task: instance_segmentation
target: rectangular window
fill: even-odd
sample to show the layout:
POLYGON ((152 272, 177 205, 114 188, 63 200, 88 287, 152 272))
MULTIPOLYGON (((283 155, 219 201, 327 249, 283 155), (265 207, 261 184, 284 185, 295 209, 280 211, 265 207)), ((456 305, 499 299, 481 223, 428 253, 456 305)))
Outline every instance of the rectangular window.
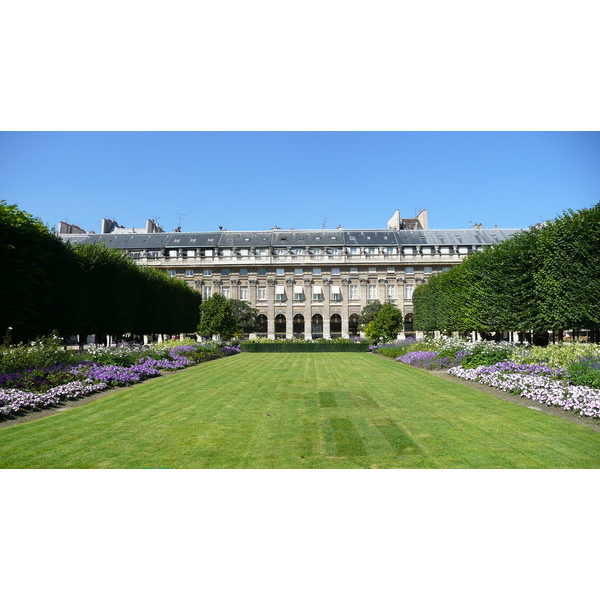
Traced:
POLYGON ((320 301, 323 299, 321 286, 317 285, 313 286, 313 300, 320 301))
POLYGON ((368 299, 371 300, 377 299, 377 286, 375 285, 370 284, 369 286, 368 284, 368 299))
POLYGON ((239 291, 240 300, 248 300, 248 287, 246 286, 240 286, 239 291))
POLYGON ((469 251, 469 247, 465 246, 459 246, 458 249, 459 254, 468 254, 469 251))
POLYGON ((446 272, 450 271, 451 267, 442 267, 442 272, 446 272))
POLYGON ((414 248, 412 247, 408 247, 408 246, 403 248, 404 252, 404 254, 413 254, 414 252, 414 248))
POLYGON ((368 272, 371 274, 376 274, 377 272, 377 268, 375 267, 368 267, 368 272))
POLYGON ((295 268, 294 270, 294 274, 297 275, 302 275, 303 273, 303 269, 301 268, 295 268))
POLYGON ((387 299, 395 299, 396 295, 396 289, 394 284, 388 284, 386 289, 387 295, 387 299))
POLYGON ((194 249, 190 250, 187 250, 186 254, 188 258, 189 257, 195 257, 196 255, 196 250, 192 250, 194 249))
POLYGON ((292 254, 294 255, 301 256, 305 254, 305 249, 303 248, 293 248, 292 250, 292 254))
POLYGON ((355 267, 351 266, 349 270, 350 273, 358 273, 358 267, 355 267))
POLYGON ((194 275, 194 270, 192 269, 186 269, 185 274, 188 277, 193 277, 194 275))
POLYGON ((135 258, 140 258, 141 254, 140 252, 130 252, 129 255, 130 257, 135 258))
POLYGON ((443 254, 450 254, 450 248, 447 246, 440 246, 440 253, 443 254))
POLYGON ((387 272, 388 274, 392 274, 395 273, 395 267, 391 266, 393 267, 387 267, 387 272))
POLYGON ((262 256, 267 256, 268 254, 268 249, 264 248, 261 248, 256 251, 257 255, 262 256))
POLYGON ((323 255, 323 249, 321 248, 314 248, 313 251, 313 255, 323 255))
POLYGON ((285 275, 284 274, 284 268, 276 268, 276 275, 281 276, 285 275))
POLYGON ((350 285, 349 288, 349 299, 352 300, 358 300, 359 298, 359 294, 358 285, 350 285))
POLYGON ((266 268, 259 268, 258 271, 258 276, 266 276, 266 268))
POLYGON ((282 256, 286 254, 286 249, 284 248, 279 248, 275 250, 275 254, 278 256, 282 256))
POLYGON ((332 267, 331 272, 332 275, 340 275, 340 268, 338 267, 332 267))
POLYGON ((412 267, 406 267, 405 270, 405 274, 408 275, 413 275, 414 273, 414 268, 412 267))
POLYGON ((313 275, 321 275, 321 268, 313 268, 313 275))
POLYGON ((339 248, 331 248, 330 250, 330 254, 333 255, 339 255, 341 252, 339 248))
POLYGON ((302 285, 295 285, 294 288, 294 300, 301 301, 304 299, 303 293, 303 289, 302 285))
POLYGON ((229 257, 233 255, 233 253, 232 249, 227 248, 222 250, 222 255, 225 256, 229 257))
POLYGON ((246 268, 240 268, 239 272, 240 276, 247 276, 248 274, 248 269, 246 268))
POLYGON ((276 301, 285 301, 285 290, 283 285, 277 285, 276 288, 276 301))
POLYGON ((206 249, 204 252, 205 257, 213 257, 213 249, 206 249))
POLYGON ((169 269, 168 272, 169 276, 173 277, 176 276, 176 271, 172 269, 169 269))
POLYGON ((369 247, 365 248, 365 254, 372 255, 374 255, 378 253, 378 248, 372 247, 369 247))
POLYGON ((432 248, 427 246, 423 246, 422 249, 422 254, 431 254, 432 252, 432 248))
POLYGON ((412 300, 414 288, 414 285, 408 283, 405 287, 405 299, 408 300, 412 300))
POLYGON ((395 247, 384 247, 382 250, 384 254, 392 255, 396 255, 397 253, 397 248, 395 247))
POLYGON ((340 301, 341 299, 340 286, 338 285, 332 285, 331 288, 332 297, 332 301, 340 301))
POLYGON ((211 276, 212 274, 212 269, 203 269, 203 275, 206 276, 211 276))
POLYGON ((148 253, 148 257, 151 258, 155 258, 159 257, 159 252, 157 251, 149 251, 148 253))
POLYGON ((177 257, 178 253, 178 251, 176 250, 169 250, 169 257, 177 257))
POLYGON ((360 248, 356 247, 352 247, 348 248, 348 253, 352 255, 356 255, 360 253, 360 248))
POLYGON ((432 267, 428 266, 430 267, 425 266, 427 267, 424 267, 424 274, 432 274, 433 270, 432 267))
POLYGON ((228 286, 223 286, 222 289, 222 294, 226 299, 230 299, 230 287, 228 286))
POLYGON ((212 297, 212 286, 204 286, 203 289, 203 299, 206 300, 212 297))
POLYGON ((222 269, 221 272, 222 276, 229 276, 230 274, 230 269, 226 268, 227 269, 222 269))
POLYGON ((257 299, 260 300, 266 300, 266 287, 264 286, 259 286, 258 289, 258 294, 257 299))
POLYGON ((249 250, 248 248, 244 248, 239 250, 240 256, 249 256, 250 251, 249 250))

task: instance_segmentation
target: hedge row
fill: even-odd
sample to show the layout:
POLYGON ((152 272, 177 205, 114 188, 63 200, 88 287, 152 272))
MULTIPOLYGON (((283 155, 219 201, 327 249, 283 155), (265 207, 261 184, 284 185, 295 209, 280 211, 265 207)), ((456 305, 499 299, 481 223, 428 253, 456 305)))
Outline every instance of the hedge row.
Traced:
POLYGON ((240 342, 240 348, 241 352, 252 352, 256 353, 269 352, 365 352, 369 351, 370 344, 367 340, 356 343, 310 343, 291 341, 284 341, 277 343, 268 343, 240 342))
POLYGON ((201 300, 200 294, 183 281, 151 268, 138 266, 119 250, 100 244, 81 244, 74 247, 63 241, 37 218, 2 200, 0 206, 0 339, 9 331, 12 341, 32 340, 55 331, 62 337, 73 334, 119 335, 127 333, 142 334, 160 333, 167 334, 195 331, 198 324, 198 310, 201 300))

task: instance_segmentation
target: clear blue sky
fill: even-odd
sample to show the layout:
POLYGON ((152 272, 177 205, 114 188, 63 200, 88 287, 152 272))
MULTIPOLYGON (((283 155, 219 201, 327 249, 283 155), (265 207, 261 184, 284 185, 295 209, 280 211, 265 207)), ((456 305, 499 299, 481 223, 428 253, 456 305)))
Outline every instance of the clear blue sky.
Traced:
POLYGON ((126 227, 143 227, 146 218, 156 217, 167 231, 181 224, 183 231, 226 229, 321 228, 324 218, 328 227, 361 228, 383 228, 397 207, 403 217, 413 217, 420 208, 428 208, 430 228, 470 228, 473 222, 482 222, 485 227, 525 227, 558 216, 564 209, 579 209, 600 202, 600 133, 590 132, 482 132, 451 133, 439 132, 258 132, 5 132, 0 134, 0 197, 54 226, 61 219, 98 232, 101 217, 113 218, 126 227))

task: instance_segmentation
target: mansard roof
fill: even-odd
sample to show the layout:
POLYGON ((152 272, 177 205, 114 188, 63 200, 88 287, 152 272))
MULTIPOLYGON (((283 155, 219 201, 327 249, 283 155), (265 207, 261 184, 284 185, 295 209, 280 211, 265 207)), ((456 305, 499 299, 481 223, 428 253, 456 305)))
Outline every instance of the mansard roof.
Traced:
POLYGON ((491 245, 500 243, 518 233, 522 229, 493 229, 436 230, 343 230, 339 229, 303 230, 279 230, 257 231, 180 232, 145 234, 69 234, 60 236, 74 244, 85 243, 105 243, 107 246, 129 250, 173 248, 221 248, 313 246, 320 247, 351 246, 405 246, 428 245, 491 245))

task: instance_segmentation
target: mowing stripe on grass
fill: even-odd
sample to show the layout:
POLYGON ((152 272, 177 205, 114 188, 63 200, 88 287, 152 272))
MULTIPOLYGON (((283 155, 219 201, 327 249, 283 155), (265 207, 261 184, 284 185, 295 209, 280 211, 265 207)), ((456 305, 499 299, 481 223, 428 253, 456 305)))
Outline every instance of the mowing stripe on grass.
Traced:
POLYGON ((331 456, 346 457, 364 456, 367 454, 362 440, 360 435, 351 419, 338 417, 329 418, 325 423, 325 427, 331 429, 334 443, 330 452, 331 456))

